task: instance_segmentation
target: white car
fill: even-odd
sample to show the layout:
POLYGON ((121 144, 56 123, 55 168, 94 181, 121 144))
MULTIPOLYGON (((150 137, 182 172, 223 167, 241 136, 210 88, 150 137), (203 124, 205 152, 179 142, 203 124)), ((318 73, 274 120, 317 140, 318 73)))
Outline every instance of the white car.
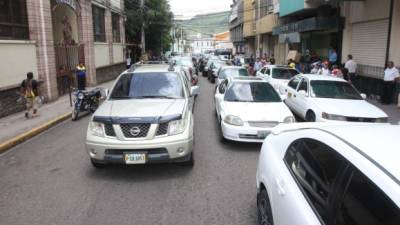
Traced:
POLYGON ((194 140, 193 129, 193 108, 194 96, 198 94, 200 88, 196 86, 189 88, 186 77, 173 66, 163 65, 139 65, 134 68, 126 71, 118 77, 107 99, 94 114, 88 126, 86 138, 86 150, 94 167, 103 167, 108 164, 143 164, 165 162, 183 162, 193 166, 193 144, 194 140))
POLYGON ((256 73, 257 76, 262 77, 272 84, 271 85, 278 91, 279 91, 280 87, 283 86, 287 85, 287 84, 291 78, 301 73, 296 70, 287 66, 271 65, 266 65, 260 70, 256 73))
POLYGON ((400 127, 386 124, 338 123, 298 123, 291 125, 283 125, 276 127, 264 141, 260 154, 256 176, 257 188, 257 198, 258 224, 291 225, 373 225, 400 225, 400 169, 399 164, 398 137, 400 133, 400 127))
POLYGON ((249 76, 248 71, 246 68, 238 66, 226 66, 220 68, 217 74, 217 78, 216 83, 218 85, 224 80, 230 77, 239 76, 249 76))
POLYGON ((290 80, 287 86, 283 86, 281 92, 287 96, 285 102, 292 111, 300 117, 309 122, 343 121, 354 122, 376 122, 384 123, 388 122, 388 118, 387 114, 377 107, 365 101, 365 95, 358 92, 353 86, 343 79, 324 75, 320 75, 300 74, 290 80))
POLYGON ((268 135, 271 129, 281 123, 292 123, 296 121, 293 115, 270 84, 261 78, 253 77, 230 77, 222 82, 216 89, 215 98, 215 104, 218 121, 220 125, 220 137, 221 141, 228 140, 244 142, 262 142, 268 135))

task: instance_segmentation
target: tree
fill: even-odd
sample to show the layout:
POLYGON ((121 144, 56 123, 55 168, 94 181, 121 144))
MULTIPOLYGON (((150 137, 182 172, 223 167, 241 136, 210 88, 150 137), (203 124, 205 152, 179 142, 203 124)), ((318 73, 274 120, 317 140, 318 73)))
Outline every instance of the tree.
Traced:
POLYGON ((141 25, 144 21, 144 25, 146 37, 146 49, 150 52, 159 53, 169 49, 172 41, 170 34, 170 31, 172 27, 172 22, 173 16, 169 5, 168 0, 145 0, 144 11, 140 7, 140 0, 125 0, 126 13, 127 17, 126 28, 127 41, 131 43, 140 43, 141 35, 141 25))

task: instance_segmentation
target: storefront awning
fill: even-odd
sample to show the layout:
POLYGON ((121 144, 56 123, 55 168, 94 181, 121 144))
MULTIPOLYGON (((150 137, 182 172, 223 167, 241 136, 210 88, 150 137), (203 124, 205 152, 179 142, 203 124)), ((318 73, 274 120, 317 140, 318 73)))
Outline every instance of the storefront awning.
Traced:
POLYGON ((282 25, 274 27, 273 30, 273 35, 285 34, 299 32, 304 32, 318 30, 328 30, 333 29, 338 30, 340 27, 341 22, 344 18, 339 18, 335 16, 336 17, 313 17, 302 20, 295 22, 282 25))

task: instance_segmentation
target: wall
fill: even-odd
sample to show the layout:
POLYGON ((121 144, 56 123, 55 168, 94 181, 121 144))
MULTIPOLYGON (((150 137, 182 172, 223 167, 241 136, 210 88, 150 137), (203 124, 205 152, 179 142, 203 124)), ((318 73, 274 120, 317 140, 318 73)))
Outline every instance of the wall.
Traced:
POLYGON ((118 63, 120 64, 108 65, 104 67, 100 67, 96 68, 96 80, 99 82, 97 83, 102 83, 116 79, 125 69, 126 71, 126 64, 124 63, 118 63))
POLYGON ((280 6, 279 10, 280 16, 285 16, 294 12, 301 10, 305 8, 305 4, 304 0, 280 0, 280 6))
POLYGON ((96 68, 99 67, 105 66, 110 64, 110 62, 109 45, 106 43, 95 43, 94 46, 95 64, 96 68))
POLYGON ((256 33, 258 34, 271 33, 273 28, 278 25, 278 16, 275 14, 270 14, 263 17, 256 22, 256 33))
POLYGON ((64 17, 67 17, 72 29, 71 35, 74 41, 77 43, 79 42, 78 35, 78 26, 77 17, 75 13, 72 8, 66 5, 62 4, 56 7, 55 10, 52 15, 53 15, 53 23, 54 39, 54 43, 57 44, 61 44, 64 39, 63 34, 64 26, 62 20, 63 22, 64 17))
POLYGON ((114 43, 113 46, 113 62, 115 63, 119 63, 124 61, 123 45, 122 44, 114 43))
POLYGON ((0 67, 2 70, 0 77, 0 88, 2 88, 15 85, 19 85, 23 79, 26 79, 26 72, 33 72, 37 80, 38 78, 38 73, 35 42, 29 41, 5 41, 1 40, 0 43, 0 67))
POLYGON ((255 35, 254 27, 255 23, 254 18, 254 10, 250 10, 253 8, 252 4, 252 0, 244 0, 244 14, 243 21, 244 19, 243 32, 243 36, 246 37, 250 37, 255 35))
POLYGON ((391 45, 389 53, 389 60, 395 61, 394 62, 396 66, 400 66, 400 18, 400 1, 398 0, 394 3, 393 19, 392 24, 391 43, 391 45))
POLYGON ((121 9, 121 2, 124 0, 109 0, 112 7, 115 8, 121 9))

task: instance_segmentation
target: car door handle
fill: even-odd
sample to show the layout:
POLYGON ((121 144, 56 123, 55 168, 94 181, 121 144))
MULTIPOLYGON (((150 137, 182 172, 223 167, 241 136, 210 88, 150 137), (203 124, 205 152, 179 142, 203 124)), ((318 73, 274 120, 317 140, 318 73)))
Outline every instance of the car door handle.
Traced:
POLYGON ((284 182, 281 180, 277 178, 276 180, 276 184, 277 190, 279 195, 283 196, 287 193, 286 192, 284 188, 284 182))

